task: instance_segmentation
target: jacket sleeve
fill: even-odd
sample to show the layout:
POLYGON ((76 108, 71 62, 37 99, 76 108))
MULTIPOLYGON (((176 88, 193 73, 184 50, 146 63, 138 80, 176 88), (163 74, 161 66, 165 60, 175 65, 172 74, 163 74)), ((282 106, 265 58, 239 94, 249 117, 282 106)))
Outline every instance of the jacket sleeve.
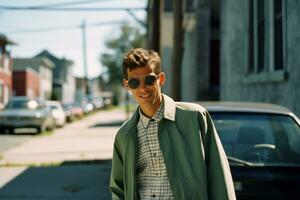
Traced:
POLYGON ((114 200, 125 199, 124 194, 124 188, 123 169, 123 160, 120 146, 117 139, 118 135, 115 137, 113 153, 112 165, 110 183, 110 188, 112 195, 112 199, 114 200))
POLYGON ((236 199, 233 182, 228 161, 222 145, 212 120, 208 112, 207 111, 199 112, 199 118, 200 132, 203 143, 205 154, 205 160, 207 168, 207 181, 208 199, 213 200, 234 200, 236 199))

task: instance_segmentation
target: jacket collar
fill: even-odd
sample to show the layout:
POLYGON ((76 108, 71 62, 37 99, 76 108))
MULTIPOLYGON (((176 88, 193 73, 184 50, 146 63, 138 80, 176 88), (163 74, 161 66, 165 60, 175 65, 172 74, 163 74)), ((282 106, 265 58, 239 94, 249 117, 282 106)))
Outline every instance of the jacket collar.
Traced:
POLYGON ((168 96, 164 94, 161 95, 163 95, 164 105, 164 118, 171 120, 171 121, 175 121, 176 110, 176 106, 174 100, 168 96))

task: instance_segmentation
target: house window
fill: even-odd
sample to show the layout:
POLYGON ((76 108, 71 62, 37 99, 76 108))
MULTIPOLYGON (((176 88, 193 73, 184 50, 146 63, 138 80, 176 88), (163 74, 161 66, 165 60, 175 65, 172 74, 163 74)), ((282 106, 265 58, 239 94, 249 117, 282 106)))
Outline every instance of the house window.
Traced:
POLYGON ((254 11, 254 4, 253 6, 254 1, 253 0, 249 0, 249 14, 248 21, 249 27, 248 32, 249 30, 248 41, 248 73, 253 73, 254 71, 254 30, 253 25, 254 17, 253 19, 254 11))
POLYGON ((262 1, 264 0, 248 0, 248 51, 247 74, 253 74, 266 73, 283 70, 284 68, 284 52, 283 29, 283 0, 262 1))
POLYGON ((274 0, 274 10, 273 8, 274 16, 274 55, 274 66, 275 70, 279 70, 283 69, 283 35, 282 30, 283 30, 282 26, 283 20, 282 21, 283 16, 282 7, 282 0, 274 0))
POLYGON ((260 72, 264 71, 265 63, 264 64, 265 46, 265 10, 264 12, 265 6, 265 1, 258 0, 256 8, 257 8, 257 18, 256 22, 257 36, 256 43, 257 51, 257 71, 260 72))

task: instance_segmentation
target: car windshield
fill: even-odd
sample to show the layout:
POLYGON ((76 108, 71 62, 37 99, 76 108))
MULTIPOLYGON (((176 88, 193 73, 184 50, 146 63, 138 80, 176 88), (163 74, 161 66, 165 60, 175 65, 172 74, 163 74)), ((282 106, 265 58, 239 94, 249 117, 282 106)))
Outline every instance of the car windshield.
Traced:
POLYGON ((56 105, 48 105, 52 111, 53 110, 59 109, 60 108, 56 105))
POLYGON ((35 100, 16 100, 14 101, 15 100, 11 101, 7 104, 6 109, 32 109, 30 110, 39 109, 41 107, 39 103, 35 100))
POLYGON ((221 140, 229 161, 231 164, 248 165, 254 164, 255 165, 282 166, 300 166, 300 127, 291 116, 286 115, 247 113, 238 113, 210 112, 218 133, 221 140))

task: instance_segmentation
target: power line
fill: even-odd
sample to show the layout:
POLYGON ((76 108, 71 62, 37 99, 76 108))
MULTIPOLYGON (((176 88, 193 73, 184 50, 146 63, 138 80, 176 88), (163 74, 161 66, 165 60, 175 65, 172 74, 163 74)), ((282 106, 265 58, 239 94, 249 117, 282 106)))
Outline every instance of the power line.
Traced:
MULTIPOLYGON (((73 29, 81 28, 82 25, 72 25, 74 26, 52 27, 48 27, 36 29, 28 29, 18 30, 11 32, 5 32, 5 34, 15 34, 32 33, 46 32, 53 31, 59 31, 73 29)), ((103 26, 105 25, 120 24, 123 22, 121 21, 112 21, 108 22, 101 22, 89 24, 85 25, 88 27, 103 26)))
POLYGON ((10 6, 6 6, 0 5, 0 10, 5 10, 22 11, 26 10, 35 11, 80 11, 86 12, 91 11, 91 12, 100 11, 104 11, 108 12, 115 11, 124 11, 129 10, 133 11, 144 10, 148 9, 145 7, 107 7, 89 8, 68 8, 50 7, 45 7, 41 8, 37 7, 22 7, 10 6))
POLYGON ((30 7, 38 9, 50 8, 64 6, 68 6, 79 5, 93 3, 100 3, 104 1, 112 1, 110 0, 80 0, 82 1, 77 1, 62 3, 52 4, 48 4, 36 6, 30 6, 30 7))

